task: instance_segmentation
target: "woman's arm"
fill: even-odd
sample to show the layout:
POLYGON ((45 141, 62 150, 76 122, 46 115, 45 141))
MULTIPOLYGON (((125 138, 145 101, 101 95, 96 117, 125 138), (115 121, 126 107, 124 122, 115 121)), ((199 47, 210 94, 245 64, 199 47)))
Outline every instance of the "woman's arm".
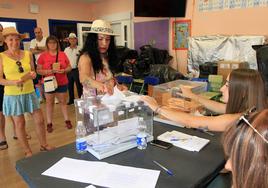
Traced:
POLYGON ((192 99, 198 102, 204 106, 208 109, 214 112, 221 113, 219 114, 224 114, 226 111, 226 104, 221 103, 211 100, 204 98, 203 97, 193 93, 190 88, 184 86, 180 86, 180 87, 182 91, 182 96, 192 99))
POLYGON ((85 55, 81 55, 79 60, 78 67, 79 71, 79 75, 80 81, 84 87, 97 88, 97 90, 102 91, 102 92, 105 91, 105 84, 104 84, 93 79, 91 78, 96 76, 94 75, 92 75, 93 69, 91 60, 89 56, 84 54, 85 55))
POLYGON ((37 70, 37 73, 43 76, 52 75, 53 74, 53 70, 51 70, 43 69, 43 66, 40 64, 38 64, 37 67, 36 72, 37 70))
POLYGON ((237 121, 240 116, 240 114, 226 114, 218 116, 196 116, 180 111, 171 109, 167 107, 163 106, 162 107, 158 105, 156 101, 151 97, 147 96, 143 96, 141 99, 147 104, 148 104, 151 109, 157 113, 163 116, 184 126, 192 128, 208 128, 209 130, 216 131, 223 131, 229 126, 233 124, 237 121))

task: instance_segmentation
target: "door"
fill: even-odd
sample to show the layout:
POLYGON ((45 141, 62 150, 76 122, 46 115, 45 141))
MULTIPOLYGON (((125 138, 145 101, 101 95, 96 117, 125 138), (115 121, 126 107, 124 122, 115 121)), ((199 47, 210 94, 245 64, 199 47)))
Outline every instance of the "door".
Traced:
POLYGON ((86 23, 77 23, 77 33, 78 41, 78 45, 81 49, 83 47, 84 43, 86 40, 87 35, 90 30, 92 24, 86 23))

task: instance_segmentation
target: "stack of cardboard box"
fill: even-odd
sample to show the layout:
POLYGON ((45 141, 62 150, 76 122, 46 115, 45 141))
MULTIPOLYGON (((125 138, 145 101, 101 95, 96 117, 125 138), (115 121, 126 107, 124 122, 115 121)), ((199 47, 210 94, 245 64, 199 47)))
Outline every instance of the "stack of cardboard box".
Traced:
POLYGON ((232 61, 219 61, 218 64, 218 71, 217 73, 218 75, 222 75, 224 80, 226 80, 227 76, 229 75, 232 70, 240 68, 248 68, 248 64, 246 62, 232 61))

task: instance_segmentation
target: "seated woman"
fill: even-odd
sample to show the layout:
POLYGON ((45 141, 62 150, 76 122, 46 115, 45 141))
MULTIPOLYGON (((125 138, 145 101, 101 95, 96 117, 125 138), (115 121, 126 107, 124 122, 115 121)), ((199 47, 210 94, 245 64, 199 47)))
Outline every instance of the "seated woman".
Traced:
POLYGON ((229 158, 225 166, 225 168, 232 172, 232 178, 233 188, 252 188, 250 187, 267 188, 268 186, 268 121, 268 108, 258 113, 246 114, 240 117, 240 120, 236 126, 232 126, 228 128, 224 135, 223 140, 224 150, 227 157, 229 158))
POLYGON ((159 106, 156 101, 152 98, 147 96, 142 97, 142 100, 144 100, 154 112, 162 115, 167 118, 177 122, 182 125, 195 128, 207 128, 211 130, 218 131, 224 131, 227 127, 231 125, 239 118, 240 114, 245 111, 252 106, 256 106, 257 110, 262 110, 267 108, 267 99, 265 93, 264 84, 261 76, 258 71, 250 69, 237 69, 232 71, 228 77, 224 86, 222 86, 221 90, 223 97, 223 101, 227 104, 223 104, 212 101, 208 101, 207 103, 203 102, 202 103, 211 110, 225 112, 226 114, 210 117, 212 116, 196 116, 176 110, 168 108, 164 106, 159 106))

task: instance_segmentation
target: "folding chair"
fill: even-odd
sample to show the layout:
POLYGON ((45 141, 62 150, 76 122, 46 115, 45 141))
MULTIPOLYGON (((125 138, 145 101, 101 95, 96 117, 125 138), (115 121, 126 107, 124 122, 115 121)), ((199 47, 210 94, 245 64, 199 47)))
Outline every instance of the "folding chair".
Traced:
POLYGON ((158 77, 151 76, 147 76, 144 78, 144 82, 140 90, 139 94, 143 94, 146 90, 147 92, 147 88, 145 91, 145 87, 148 85, 152 85, 155 86, 153 85, 158 85, 160 81, 158 77))
POLYGON ((122 75, 118 76, 115 77, 118 83, 121 84, 126 84, 127 85, 129 90, 131 91, 133 82, 133 77, 131 76, 120 76, 122 75))

